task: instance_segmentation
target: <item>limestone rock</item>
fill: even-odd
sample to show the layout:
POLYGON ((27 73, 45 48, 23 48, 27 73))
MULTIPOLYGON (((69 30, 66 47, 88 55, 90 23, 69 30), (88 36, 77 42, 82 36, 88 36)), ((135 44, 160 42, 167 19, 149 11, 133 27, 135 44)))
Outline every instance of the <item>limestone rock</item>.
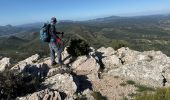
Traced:
POLYGON ((100 52, 104 54, 101 56, 110 56, 115 54, 115 50, 114 49, 110 47, 106 48, 104 47, 102 47, 98 49, 97 52, 100 52))
POLYGON ((56 91, 47 89, 45 90, 41 90, 43 91, 36 92, 32 94, 30 94, 24 97, 18 97, 19 100, 62 100, 62 99, 58 91, 56 91))
POLYGON ((3 72, 6 68, 10 66, 10 59, 5 57, 6 58, 2 58, 0 61, 0 72, 3 72))
POLYGON ((64 73, 66 74, 56 74, 56 75, 49 78, 45 80, 44 84, 48 86, 49 86, 50 89, 58 90, 59 92, 63 92, 67 94, 69 96, 67 97, 72 97, 75 92, 76 92, 77 88, 77 87, 74 81, 72 76, 68 74, 64 73))
POLYGON ((13 67, 11 69, 13 70, 17 70, 21 71, 27 66, 33 64, 37 62, 39 58, 39 56, 40 55, 36 54, 32 56, 22 61, 21 61, 13 67))
POLYGON ((85 75, 93 73, 97 73, 100 67, 99 65, 94 58, 90 57, 92 58, 89 58, 85 56, 80 56, 82 57, 78 57, 76 61, 73 62, 72 67, 73 71, 77 73, 78 73, 87 74, 85 75))
POLYGON ((82 94, 83 96, 84 94, 87 99, 88 100, 95 100, 93 96, 92 95, 93 91, 89 89, 87 89, 83 91, 82 94))
POLYGON ((103 65, 104 63, 105 68, 112 69, 113 68, 117 68, 117 67, 122 65, 121 60, 115 55, 110 55, 112 56, 108 56, 102 59, 103 65))
POLYGON ((88 80, 92 81, 93 80, 99 80, 98 71, 99 73, 100 66, 97 62, 95 58, 91 57, 87 58, 89 57, 83 56, 79 56, 81 57, 78 57, 76 61, 74 61, 71 67, 74 73, 76 73, 78 75, 83 75, 87 76, 88 80))
MULTIPOLYGON (((163 54, 162 52, 158 51, 151 51, 139 52, 131 50, 127 48, 122 48, 118 50, 118 54, 120 54, 120 56, 123 52, 125 55, 121 58, 123 59, 124 57, 125 64, 120 67, 116 68, 118 69, 113 69, 107 73, 116 75, 120 76, 122 76, 126 77, 130 79, 136 80, 144 84, 154 86, 162 86, 162 81, 163 77, 162 76, 162 72, 164 72, 165 76, 169 81, 170 79, 170 78, 167 74, 166 69, 169 69, 170 62, 170 58, 163 54)), ((168 82, 167 85, 170 85, 168 82)))

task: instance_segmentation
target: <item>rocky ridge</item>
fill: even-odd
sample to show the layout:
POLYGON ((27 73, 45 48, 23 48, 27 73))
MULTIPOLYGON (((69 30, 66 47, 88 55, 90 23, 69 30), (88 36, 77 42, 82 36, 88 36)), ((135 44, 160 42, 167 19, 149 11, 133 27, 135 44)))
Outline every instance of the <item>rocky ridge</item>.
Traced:
MULTIPOLYGON (((118 100, 125 96, 128 97, 128 93, 135 93, 136 87, 129 85, 123 87, 119 85, 128 80, 132 80, 137 83, 153 87, 162 87, 163 76, 167 81, 166 86, 170 86, 170 57, 167 56, 160 51, 147 51, 141 52, 132 50, 127 47, 123 47, 117 50, 112 49, 114 48, 108 47, 109 48, 102 47, 96 50, 91 47, 91 51, 88 56, 81 56, 77 58, 73 58, 69 56, 65 49, 63 52, 63 61, 66 66, 58 67, 54 67, 50 65, 50 58, 42 58, 37 54, 34 55, 24 60, 19 62, 15 65, 10 68, 10 70, 14 70, 18 72, 24 72, 29 73, 41 78, 45 78, 43 83, 47 88, 28 95, 24 97, 18 97, 19 100, 30 100, 34 98, 34 100, 42 99, 47 100, 47 98, 51 98, 51 100, 74 100, 74 99, 82 96, 90 100, 95 100, 95 96, 92 95, 94 91, 99 92, 105 97, 109 100, 118 99, 118 100)), ((0 71, 2 72, 11 65, 9 58, 2 58, 0 61, 0 71)))

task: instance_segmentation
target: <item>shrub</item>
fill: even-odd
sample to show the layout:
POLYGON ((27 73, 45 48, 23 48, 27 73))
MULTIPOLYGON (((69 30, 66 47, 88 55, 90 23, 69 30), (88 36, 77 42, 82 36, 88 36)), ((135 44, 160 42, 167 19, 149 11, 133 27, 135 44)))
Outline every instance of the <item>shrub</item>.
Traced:
POLYGON ((135 82, 131 80, 127 80, 126 83, 132 85, 137 84, 135 82))
POLYGON ((122 40, 113 40, 112 43, 112 47, 116 50, 122 47, 124 47, 128 46, 127 42, 122 40))
POLYGON ((0 73, 0 98, 2 99, 9 100, 14 99, 19 96, 23 96, 29 93, 33 93, 34 92, 39 88, 41 80, 32 75, 25 73, 15 73, 17 72, 6 70, 8 71, 6 71, 2 73, 0 73))
POLYGON ((143 85, 136 85, 134 86, 138 88, 137 91, 139 92, 150 91, 154 91, 155 89, 154 88, 143 85))
POLYGON ((75 40, 71 40, 69 47, 67 48, 67 52, 72 56, 76 57, 84 55, 88 55, 90 50, 89 46, 84 40, 78 39, 73 39, 75 40))
POLYGON ((135 100, 170 100, 170 88, 158 88, 160 89, 156 89, 154 93, 152 92, 146 92, 139 94, 135 97, 135 100))
POLYGON ((120 83, 120 86, 126 86, 128 84, 124 83, 120 83))
POLYGON ((93 92, 92 95, 93 96, 95 100, 107 100, 107 97, 103 96, 102 96, 100 92, 93 92))
POLYGON ((114 78, 119 78, 119 76, 114 76, 114 78))

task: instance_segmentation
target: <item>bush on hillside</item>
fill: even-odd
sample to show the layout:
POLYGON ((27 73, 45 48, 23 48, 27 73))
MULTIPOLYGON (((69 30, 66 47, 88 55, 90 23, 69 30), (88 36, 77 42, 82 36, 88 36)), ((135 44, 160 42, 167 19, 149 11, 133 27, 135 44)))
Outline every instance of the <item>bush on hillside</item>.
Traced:
POLYGON ((170 100, 170 87, 168 88, 162 88, 158 89, 154 92, 146 92, 139 94, 135 97, 135 100, 170 100))
POLYGON ((0 98, 3 100, 8 100, 15 99, 17 97, 26 95, 26 94, 35 92, 39 87, 41 82, 41 80, 34 76, 26 73, 17 73, 13 71, 8 70, 2 73, 0 73, 0 98))
POLYGON ((126 41, 120 40, 113 40, 112 43, 112 47, 116 50, 122 47, 127 47, 128 46, 126 41))
POLYGON ((72 56, 76 57, 84 55, 88 55, 90 50, 88 43, 87 44, 84 40, 78 39, 73 39, 75 40, 71 40, 69 47, 67 48, 67 52, 72 56))

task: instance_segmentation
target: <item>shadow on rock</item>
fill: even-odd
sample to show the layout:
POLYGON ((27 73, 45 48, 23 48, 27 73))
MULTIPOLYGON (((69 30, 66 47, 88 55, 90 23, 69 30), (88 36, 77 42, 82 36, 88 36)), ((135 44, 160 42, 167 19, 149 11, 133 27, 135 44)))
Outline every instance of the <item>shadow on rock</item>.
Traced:
POLYGON ((70 54, 68 57, 67 55, 67 57, 63 59, 63 62, 72 57, 71 56, 70 54))
POLYGON ((103 72, 104 68, 105 69, 104 65, 102 61, 102 59, 106 57, 107 56, 103 56, 104 53, 100 52, 95 52, 95 56, 99 57, 97 58, 99 59, 95 61, 100 65, 100 70, 99 71, 103 72))
POLYGON ((27 66, 24 68, 23 72, 31 74, 41 79, 46 77, 49 70, 49 66, 47 64, 43 64, 38 66, 37 65, 27 66))
POLYGON ((66 93, 62 92, 59 92, 62 100, 65 100, 67 96, 66 93))
MULTIPOLYGON (((67 56, 66 58, 69 59, 70 58, 69 62, 65 65, 69 66, 69 64, 70 64, 77 60, 77 57, 67 56), (68 57, 69 58, 67 58, 67 57, 68 57)), ((63 61, 64 62, 66 59, 63 60, 63 61)))
POLYGON ((87 76, 83 75, 77 75, 74 73, 72 73, 73 77, 73 79, 75 83, 77 86, 77 92, 82 92, 87 89, 93 90, 92 89, 92 83, 89 81, 87 76))

